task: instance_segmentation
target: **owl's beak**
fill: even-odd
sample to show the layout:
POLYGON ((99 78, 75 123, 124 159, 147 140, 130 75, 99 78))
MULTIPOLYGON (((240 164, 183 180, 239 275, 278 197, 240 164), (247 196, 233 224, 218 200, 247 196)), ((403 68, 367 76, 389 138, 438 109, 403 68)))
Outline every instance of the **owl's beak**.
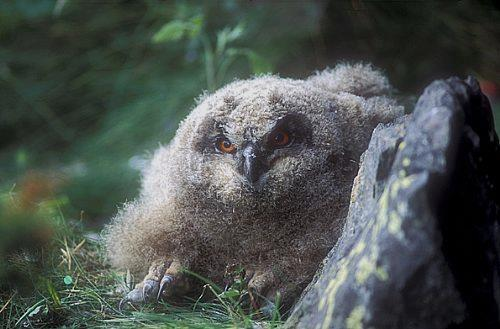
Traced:
POLYGON ((242 169, 242 173, 250 184, 254 185, 266 171, 268 171, 269 167, 266 162, 264 154, 260 151, 258 146, 254 143, 249 143, 243 150, 242 154, 243 158, 242 169))

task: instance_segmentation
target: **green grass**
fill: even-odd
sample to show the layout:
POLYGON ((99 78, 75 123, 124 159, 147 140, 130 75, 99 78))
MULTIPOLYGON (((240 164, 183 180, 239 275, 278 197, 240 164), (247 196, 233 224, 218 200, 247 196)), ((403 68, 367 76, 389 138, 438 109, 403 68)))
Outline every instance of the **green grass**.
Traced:
POLYGON ((8 192, 2 194, 0 209, 1 236, 12 236, 11 244, 0 244, 0 255, 6 262, 0 271, 0 328, 20 327, 35 328, 60 327, 128 327, 181 328, 227 328, 276 327, 281 325, 278 313, 273 320, 259 321, 259 313, 249 314, 243 311, 240 301, 247 292, 241 283, 225 291, 203 278, 197 277, 205 283, 202 296, 196 300, 187 300, 181 305, 172 305, 165 302, 138 307, 130 305, 123 310, 118 310, 118 305, 125 292, 134 284, 131 276, 114 270, 107 263, 98 234, 85 231, 80 219, 66 219, 60 210, 65 198, 57 198, 33 202, 36 198, 23 187, 18 193, 8 192), (34 241, 40 232, 50 232, 40 241, 36 241, 33 249, 29 244, 22 246, 18 243, 22 240, 34 241), (26 195, 31 196, 33 200, 26 200, 26 195))

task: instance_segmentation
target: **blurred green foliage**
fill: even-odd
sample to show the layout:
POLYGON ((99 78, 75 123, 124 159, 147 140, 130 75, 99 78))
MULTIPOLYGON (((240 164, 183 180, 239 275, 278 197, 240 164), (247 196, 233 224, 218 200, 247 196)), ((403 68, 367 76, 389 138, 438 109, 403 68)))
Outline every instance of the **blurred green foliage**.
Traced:
POLYGON ((27 171, 38 170, 59 178, 61 192, 69 201, 63 210, 71 217, 82 217, 89 223, 100 223, 114 213, 119 204, 135 196, 138 189, 139 173, 144 157, 160 143, 167 143, 174 133, 179 122, 193 106, 195 98, 205 90, 211 91, 236 78, 246 78, 256 73, 273 72, 286 76, 301 77, 342 60, 363 60, 372 62, 386 71, 394 85, 405 94, 416 94, 433 79, 453 75, 474 74, 498 87, 500 60, 500 13, 493 1, 427 2, 345 1, 180 1, 124 1, 92 2, 68 0, 5 0, 0 3, 0 186, 10 189, 27 171))
POLYGON ((53 253, 62 237, 67 235, 69 228, 65 223, 62 217, 59 206, 64 204, 64 198, 57 198, 53 193, 55 188, 52 178, 38 174, 32 173, 23 178, 16 191, 0 191, 0 252, 0 300, 3 300, 4 295, 14 291, 18 294, 24 296, 31 296, 34 290, 39 289, 45 290, 49 281, 43 275, 48 267, 57 260, 57 256, 53 253))
POLYGON ((7 193, 0 195, 0 215, 2 219, 0 222, 0 251, 0 291, 12 289, 17 289, 24 293, 26 293, 33 279, 30 274, 39 272, 41 267, 41 257, 40 248, 46 245, 51 241, 53 233, 53 223, 45 216, 41 214, 45 211, 24 208, 14 196, 7 193))
MULTIPOLYGON (((179 122, 191 107, 194 98, 208 88, 213 89, 236 76, 249 76, 264 67, 258 64, 258 44, 246 53, 252 61, 250 66, 235 55, 245 52, 238 44, 247 45, 259 32, 257 23, 246 29, 239 25, 242 17, 264 17, 264 8, 256 8, 248 13, 237 3, 228 1, 215 4, 177 1, 169 3, 151 1, 141 2, 108 2, 97 5, 83 2, 66 1, 58 13, 54 12, 61 1, 8 1, 0 3, 0 97, 2 101, 0 115, 0 184, 13 184, 26 170, 35 169, 56 172, 65 180, 64 191, 69 197, 73 216, 84 210, 88 219, 103 218, 112 214, 119 203, 135 196, 138 186, 138 170, 133 168, 133 163, 140 163, 140 158, 159 143, 166 143, 172 136, 179 122), (207 86, 206 65, 210 64, 213 73, 211 86, 207 86), (226 17, 214 16, 212 12, 221 10, 227 13, 226 17), (181 38, 188 29, 188 40, 174 40, 181 38), (233 65, 220 63, 230 58, 233 65), (220 75, 221 66, 227 73, 220 75), (209 47, 212 54, 205 55, 209 47), (235 48, 225 47, 231 43, 235 48)), ((312 18, 298 20, 305 30, 312 18)), ((297 39, 290 30, 290 40, 297 39)), ((277 55, 267 54, 270 61, 277 55)))

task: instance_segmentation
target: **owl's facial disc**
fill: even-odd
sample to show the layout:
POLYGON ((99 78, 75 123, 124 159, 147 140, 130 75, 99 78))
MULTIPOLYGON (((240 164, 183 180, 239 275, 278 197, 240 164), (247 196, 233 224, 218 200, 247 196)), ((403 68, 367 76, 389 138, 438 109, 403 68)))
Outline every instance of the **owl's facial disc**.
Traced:
POLYGON ((199 152, 207 155, 206 159, 210 163, 214 161, 224 166, 232 165, 234 173, 238 175, 233 182, 240 181, 253 193, 258 193, 264 190, 269 178, 274 176, 270 174, 278 162, 288 157, 299 157, 312 141, 312 129, 310 121, 303 114, 289 113, 282 116, 275 121, 270 121, 267 132, 255 133, 258 129, 252 123, 239 129, 233 129, 231 123, 231 117, 212 118, 202 125, 202 138, 197 139, 196 145, 199 152))

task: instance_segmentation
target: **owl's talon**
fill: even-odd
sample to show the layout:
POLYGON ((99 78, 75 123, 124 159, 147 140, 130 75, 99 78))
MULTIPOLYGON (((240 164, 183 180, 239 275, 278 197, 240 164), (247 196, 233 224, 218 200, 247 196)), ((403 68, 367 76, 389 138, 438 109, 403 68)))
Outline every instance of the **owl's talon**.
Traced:
POLYGON ((168 274, 164 275, 160 282, 159 289, 157 296, 157 301, 159 301, 162 295, 162 294, 165 290, 173 281, 173 276, 172 276, 168 274))
POLYGON ((175 292, 179 293, 179 283, 182 288, 183 280, 179 278, 180 263, 176 261, 172 262, 167 262, 160 260, 153 263, 143 281, 136 285, 134 289, 128 293, 126 295, 119 303, 119 308, 121 311, 126 303, 137 304, 142 304, 152 302, 158 302, 162 296, 168 291, 168 296, 172 295, 172 289, 175 288, 175 292), (174 282, 175 282, 176 287, 172 287, 174 282), (167 273, 167 267, 169 272, 167 273))
POLYGON ((143 297, 143 301, 152 301, 153 296, 157 295, 157 290, 159 290, 159 282, 151 279, 145 279, 143 283, 143 287, 142 291, 143 297))
POLYGON ((121 299, 118 305, 118 309, 120 312, 123 311, 123 305, 127 302, 125 297, 121 299))
POLYGON ((263 304, 259 309, 259 310, 265 318, 270 319, 272 319, 278 310, 276 304, 270 300, 266 299, 263 303, 263 304))
POLYGON ((118 307, 119 310, 122 311, 125 304, 127 303, 138 304, 144 302, 144 299, 143 290, 139 288, 136 288, 131 291, 123 298, 120 301, 118 307))

